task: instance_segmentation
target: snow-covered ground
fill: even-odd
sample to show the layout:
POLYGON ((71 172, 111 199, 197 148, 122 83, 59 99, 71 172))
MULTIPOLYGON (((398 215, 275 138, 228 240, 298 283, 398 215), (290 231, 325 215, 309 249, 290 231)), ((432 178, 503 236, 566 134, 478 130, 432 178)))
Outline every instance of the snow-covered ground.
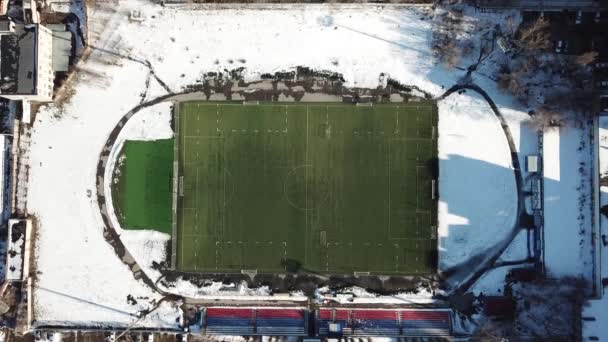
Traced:
POLYGON ((509 148, 498 120, 487 103, 481 96, 468 92, 461 95, 454 93, 444 100, 439 101, 439 188, 440 192, 438 237, 440 270, 447 270, 465 262, 473 255, 486 252, 509 235, 516 220, 517 200, 515 181, 509 148))
MULTIPOLYGON (((31 157, 28 198, 28 211, 36 217, 38 225, 35 269, 38 273, 34 293, 34 317, 37 324, 66 325, 128 325, 138 319, 133 315, 144 309, 150 309, 161 297, 152 290, 134 278, 132 272, 121 262, 103 236, 103 224, 95 196, 95 179, 97 159, 110 131, 122 115, 137 103, 147 70, 141 64, 129 63, 120 68, 89 61, 86 65, 87 70, 103 74, 110 86, 93 80, 89 74, 83 73, 79 75, 77 90, 70 103, 61 108, 55 105, 46 106, 39 111, 32 135, 31 157), (133 305, 126 302, 129 295, 136 298, 137 304, 133 305)), ((177 327, 176 318, 180 316, 180 309, 164 303, 155 313, 160 314, 142 321, 138 325, 147 326, 177 327)))
MULTIPOLYGON (((36 269, 38 273, 34 296, 35 318, 39 324, 126 325, 137 320, 132 314, 152 306, 161 297, 134 277, 103 238, 103 224, 95 195, 97 158, 110 132, 124 114, 144 100, 150 100, 168 92, 150 74, 150 68, 175 93, 200 80, 203 74, 243 67, 246 79, 254 80, 264 73, 292 70, 299 66, 342 73, 348 86, 376 88, 381 83, 381 74, 388 75, 403 84, 414 85, 436 97, 466 74, 461 69, 447 69, 433 60, 431 8, 366 5, 216 5, 160 6, 145 0, 121 0, 112 3, 98 2, 88 9, 91 56, 80 62, 78 77, 72 86, 74 93, 66 104, 43 106, 37 114, 32 137, 28 211, 37 218, 36 269), (145 20, 141 22, 127 20, 131 9, 142 10, 145 20), (128 295, 135 297, 137 304, 127 303, 128 295)), ((507 236, 515 221, 517 198, 509 149, 499 123, 485 100, 469 91, 460 95, 456 93, 439 102, 439 124, 440 192, 438 237, 440 270, 446 270, 490 249, 507 236)), ((515 139, 516 148, 523 153, 537 153, 537 140, 533 130, 525 126, 526 110, 498 90, 491 80, 474 74, 472 78, 490 94, 505 117, 515 139)), ((121 142, 127 139, 157 139, 170 137, 170 102, 143 109, 131 119, 119 137, 109 162, 117 156, 121 142)), ((168 235, 149 231, 123 231, 118 227, 122 240, 146 273, 155 281, 161 276, 151 263, 163 261, 168 235)), ((178 281, 164 290, 195 298, 233 298, 247 296, 261 300, 268 299, 269 288, 250 289, 242 284, 223 285, 218 282, 202 288, 185 281, 178 281)), ((152 327, 176 327, 179 308, 164 302, 159 309, 138 325, 152 327)), ((502 24, 506 14, 475 14, 469 21, 482 23, 486 29, 472 32, 475 43, 479 34, 495 24, 502 24)), ((417 294, 382 298, 362 295, 359 300, 368 302, 417 300, 426 301, 433 294, 422 290, 417 294)), ((503 255, 504 261, 526 256, 526 239, 519 236, 503 255)), ((500 274, 479 280, 486 292, 496 291, 505 279, 500 274)), ((465 68, 472 56, 462 60, 465 68)))
MULTIPOLYGON (((119 155, 126 140, 155 140, 172 138, 174 134, 171 125, 172 102, 162 102, 152 106, 144 108, 131 117, 127 122, 116 139, 109 157, 105 176, 106 184, 104 184, 107 196, 106 203, 113 203, 111 186, 116 177, 115 163, 125 157, 119 155)), ((153 263, 161 263, 167 259, 166 248, 172 236, 168 234, 152 230, 122 230, 113 206, 109 206, 107 210, 110 219, 120 238, 137 262, 154 281, 162 275, 152 267, 153 263)))
POLYGON ((336 71, 344 75, 348 86, 378 87, 380 74, 384 73, 406 84, 414 84, 434 94, 440 93, 442 85, 452 85, 458 75, 444 72, 433 63, 429 43, 431 37, 430 22, 422 19, 427 9, 375 6, 345 5, 338 6, 310 5, 237 6, 225 8, 211 5, 207 6, 170 7, 150 6, 150 2, 135 0, 121 3, 123 9, 140 9, 146 18, 144 22, 126 22, 116 28, 115 34, 121 37, 118 48, 135 58, 150 61, 157 74, 175 92, 187 84, 192 84, 201 78, 204 72, 229 70, 245 66, 245 79, 256 80, 261 74, 288 70, 300 65, 316 69, 336 71))
POLYGON ((431 298, 435 295, 429 288, 419 288, 417 292, 413 293, 401 293, 391 296, 383 296, 371 293, 359 287, 349 287, 341 289, 338 293, 333 293, 328 287, 318 288, 317 291, 316 296, 319 301, 326 301, 337 302, 343 304, 395 304, 399 305, 408 304, 431 304, 439 302, 431 298))

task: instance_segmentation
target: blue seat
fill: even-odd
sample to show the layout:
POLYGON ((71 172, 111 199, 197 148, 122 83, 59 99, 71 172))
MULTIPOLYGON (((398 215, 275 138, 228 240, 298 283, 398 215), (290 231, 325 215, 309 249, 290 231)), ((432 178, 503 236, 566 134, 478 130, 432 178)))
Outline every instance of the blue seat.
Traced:
POLYGON ((258 327, 263 326, 304 326, 305 323, 303 319, 283 318, 258 318, 256 322, 258 327))

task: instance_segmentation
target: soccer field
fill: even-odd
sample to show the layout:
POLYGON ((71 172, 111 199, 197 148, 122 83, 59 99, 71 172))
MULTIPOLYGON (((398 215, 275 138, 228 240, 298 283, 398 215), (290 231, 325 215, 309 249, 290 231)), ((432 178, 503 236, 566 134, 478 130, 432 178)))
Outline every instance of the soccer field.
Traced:
POLYGON ((298 270, 323 273, 417 274, 434 272, 436 267, 436 228, 437 210, 435 182, 437 175, 437 115, 434 103, 408 104, 375 104, 371 106, 357 106, 350 104, 275 103, 247 104, 224 102, 184 102, 179 105, 175 118, 179 176, 177 186, 175 265, 177 270, 188 272, 240 272, 245 269, 260 272, 281 272, 298 270))

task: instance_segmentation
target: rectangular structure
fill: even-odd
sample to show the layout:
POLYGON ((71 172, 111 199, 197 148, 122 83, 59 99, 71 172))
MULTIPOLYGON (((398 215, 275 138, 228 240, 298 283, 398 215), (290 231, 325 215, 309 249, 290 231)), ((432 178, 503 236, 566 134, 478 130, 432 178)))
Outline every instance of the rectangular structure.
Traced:
POLYGON ((337 103, 325 104, 262 104, 245 105, 238 103, 187 102, 179 104, 177 133, 179 176, 183 181, 183 196, 178 196, 177 214, 176 269, 187 272, 240 272, 245 269, 260 272, 287 272, 300 271, 331 273, 369 272, 373 274, 416 274, 434 272, 436 267, 436 202, 433 184, 437 174, 436 111, 434 104, 357 106, 337 103))
POLYGON ((534 173, 538 172, 539 170, 538 156, 534 155, 530 155, 526 157, 527 168, 527 172, 534 173))
POLYGON ((27 100, 47 102, 52 100, 54 81, 54 75, 52 67, 52 45, 53 38, 50 30, 42 25, 29 25, 17 24, 14 32, 0 35, 0 55, 2 56, 0 66, 0 96, 12 100, 27 100))
POLYGON ((579 170, 586 170, 581 164, 582 156, 587 153, 591 153, 586 149, 581 151, 581 142, 588 137, 588 126, 583 129, 571 129, 557 128, 546 130, 543 134, 543 154, 541 158, 543 175, 543 203, 544 237, 543 242, 544 264, 548 277, 555 278, 568 277, 579 277, 588 280, 588 285, 592 283, 591 277, 593 270, 591 248, 582 248, 584 241, 591 241, 593 229, 592 222, 581 206, 581 199, 590 200, 584 195, 590 183, 584 172, 579 170))
POLYGON ((346 337, 351 336, 419 337, 444 336, 452 335, 452 311, 448 309, 390 309, 336 308, 322 307, 317 310, 315 318, 316 333, 320 336, 346 337))

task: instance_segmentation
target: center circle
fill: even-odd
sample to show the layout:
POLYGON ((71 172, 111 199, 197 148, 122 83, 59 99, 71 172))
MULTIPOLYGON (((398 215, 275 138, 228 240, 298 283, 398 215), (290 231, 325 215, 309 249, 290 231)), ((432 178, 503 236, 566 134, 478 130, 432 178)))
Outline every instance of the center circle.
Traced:
POLYGON ((328 194, 328 180, 327 173, 318 168, 316 168, 311 165, 300 165, 291 169, 287 174, 284 185, 284 193, 286 201, 293 207, 299 210, 313 210, 318 207, 327 200, 328 194))

